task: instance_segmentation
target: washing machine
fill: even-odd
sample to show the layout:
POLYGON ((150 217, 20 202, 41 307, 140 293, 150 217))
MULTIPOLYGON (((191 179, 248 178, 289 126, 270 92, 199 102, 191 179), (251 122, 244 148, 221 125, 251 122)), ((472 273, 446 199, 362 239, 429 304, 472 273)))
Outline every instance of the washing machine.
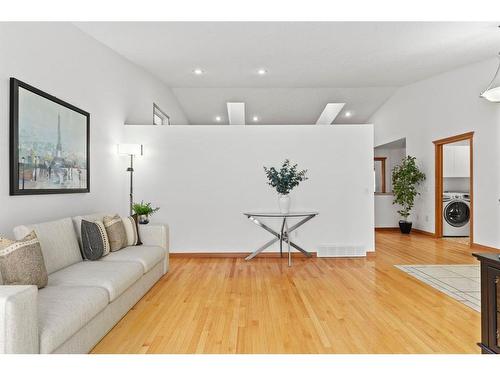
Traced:
POLYGON ((470 197, 468 193, 458 192, 443 192, 443 236, 466 237, 470 235, 470 197))

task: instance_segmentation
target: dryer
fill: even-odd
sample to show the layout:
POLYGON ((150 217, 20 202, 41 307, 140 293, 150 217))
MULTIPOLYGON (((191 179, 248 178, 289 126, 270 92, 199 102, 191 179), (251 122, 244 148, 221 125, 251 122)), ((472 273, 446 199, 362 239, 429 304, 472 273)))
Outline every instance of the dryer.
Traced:
POLYGON ((468 193, 458 192, 443 192, 443 236, 447 236, 466 237, 470 235, 470 197, 468 193))

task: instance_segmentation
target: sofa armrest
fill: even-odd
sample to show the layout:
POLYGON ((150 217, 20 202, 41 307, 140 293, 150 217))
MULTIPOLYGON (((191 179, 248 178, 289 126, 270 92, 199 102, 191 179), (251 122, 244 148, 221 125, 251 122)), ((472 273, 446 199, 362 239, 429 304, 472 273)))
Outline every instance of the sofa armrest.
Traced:
POLYGON ((162 247, 165 251, 164 275, 168 271, 169 267, 169 229, 168 225, 164 224, 148 224, 146 225, 138 225, 139 231, 139 235, 142 243, 146 246, 157 246, 162 247))
POLYGON ((22 285, 0 285, 0 353, 21 353, 26 354, 39 353, 38 323, 37 304, 37 296, 38 290, 36 286, 22 285))

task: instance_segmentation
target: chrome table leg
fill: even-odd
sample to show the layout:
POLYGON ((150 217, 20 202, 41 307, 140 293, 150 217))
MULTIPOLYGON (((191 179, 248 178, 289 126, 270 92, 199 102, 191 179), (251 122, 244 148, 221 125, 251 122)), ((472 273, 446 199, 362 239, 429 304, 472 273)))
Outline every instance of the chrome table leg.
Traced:
POLYGON ((256 256, 264 250, 276 242, 280 240, 280 256, 282 256, 282 251, 283 239, 287 243, 288 249, 289 265, 291 265, 291 246, 301 252, 308 257, 312 256, 311 254, 293 242, 292 242, 290 238, 290 234, 299 227, 317 215, 309 215, 297 223, 290 227, 288 227, 287 217, 284 217, 281 229, 281 234, 277 232, 254 217, 255 216, 248 215, 247 218, 276 237, 267 242, 245 258, 245 260, 250 260, 256 256))
POLYGON ((281 227, 280 238, 280 257, 282 257, 282 252, 283 238, 284 230, 286 219, 287 218, 283 218, 283 222, 281 227))
POLYGON ((290 268, 292 264, 291 259, 291 251, 289 231, 288 224, 286 218, 285 219, 285 224, 286 236, 286 240, 288 248, 288 265, 290 268))

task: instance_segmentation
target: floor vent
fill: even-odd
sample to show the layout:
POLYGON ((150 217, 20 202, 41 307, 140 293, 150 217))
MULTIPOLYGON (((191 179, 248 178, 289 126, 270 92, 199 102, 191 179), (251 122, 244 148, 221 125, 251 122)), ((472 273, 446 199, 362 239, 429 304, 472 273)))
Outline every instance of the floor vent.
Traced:
POLYGON ((362 257, 366 256, 366 251, 360 246, 347 246, 326 244, 318 247, 317 253, 317 257, 362 257))

